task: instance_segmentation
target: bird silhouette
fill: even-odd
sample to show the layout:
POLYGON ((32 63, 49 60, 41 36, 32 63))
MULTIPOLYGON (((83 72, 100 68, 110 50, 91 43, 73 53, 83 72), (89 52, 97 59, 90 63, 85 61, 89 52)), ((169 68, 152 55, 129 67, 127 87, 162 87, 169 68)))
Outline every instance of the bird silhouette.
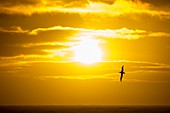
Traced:
POLYGON ((120 80, 122 83, 123 74, 125 74, 124 70, 124 66, 122 66, 122 70, 118 73, 121 73, 120 80))

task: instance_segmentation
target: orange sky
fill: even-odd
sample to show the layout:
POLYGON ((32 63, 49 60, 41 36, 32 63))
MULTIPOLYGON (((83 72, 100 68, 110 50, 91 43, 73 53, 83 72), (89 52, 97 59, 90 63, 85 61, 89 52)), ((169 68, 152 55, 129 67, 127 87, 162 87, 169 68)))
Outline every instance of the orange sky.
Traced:
POLYGON ((170 8, 169 10, 170 2, 166 0, 79 0, 5 0, 1 0, 0 3, 0 87, 0 105, 170 105, 170 101, 169 97, 170 93, 169 89, 170 83, 170 31, 170 8), (124 65, 126 74, 124 75, 123 82, 119 82, 119 73, 122 65, 124 65))

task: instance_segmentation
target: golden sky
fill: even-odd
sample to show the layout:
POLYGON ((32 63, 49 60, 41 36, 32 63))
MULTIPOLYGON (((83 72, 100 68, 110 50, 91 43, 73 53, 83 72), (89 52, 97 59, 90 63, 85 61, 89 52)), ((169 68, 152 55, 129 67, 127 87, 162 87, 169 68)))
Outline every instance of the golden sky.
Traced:
POLYGON ((0 105, 170 105, 169 91, 170 81, 170 30, 170 0, 0 0, 0 93, 0 105), (124 65, 126 74, 124 75, 123 82, 119 82, 119 73, 122 65, 124 65))

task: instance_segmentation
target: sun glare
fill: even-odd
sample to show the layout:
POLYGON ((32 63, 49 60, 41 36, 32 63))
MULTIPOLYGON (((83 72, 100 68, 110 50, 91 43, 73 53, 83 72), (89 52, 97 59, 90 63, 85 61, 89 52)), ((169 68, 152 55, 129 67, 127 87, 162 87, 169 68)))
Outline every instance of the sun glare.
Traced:
POLYGON ((87 40, 82 40, 75 48, 75 55, 74 57, 75 61, 76 61, 87 64, 91 64, 96 62, 101 61, 102 56, 102 52, 100 48, 98 43, 100 42, 98 40, 86 39, 87 40))

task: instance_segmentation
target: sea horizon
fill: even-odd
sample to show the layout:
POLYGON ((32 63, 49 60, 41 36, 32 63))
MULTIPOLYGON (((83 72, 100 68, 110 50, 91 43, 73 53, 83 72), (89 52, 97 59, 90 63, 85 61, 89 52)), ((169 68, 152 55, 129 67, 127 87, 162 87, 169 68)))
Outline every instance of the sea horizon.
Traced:
POLYGON ((17 105, 9 106, 2 106, 1 104, 0 109, 0 113, 169 113, 170 111, 170 106, 168 105, 165 106, 161 105, 141 105, 25 105, 15 106, 17 105))

